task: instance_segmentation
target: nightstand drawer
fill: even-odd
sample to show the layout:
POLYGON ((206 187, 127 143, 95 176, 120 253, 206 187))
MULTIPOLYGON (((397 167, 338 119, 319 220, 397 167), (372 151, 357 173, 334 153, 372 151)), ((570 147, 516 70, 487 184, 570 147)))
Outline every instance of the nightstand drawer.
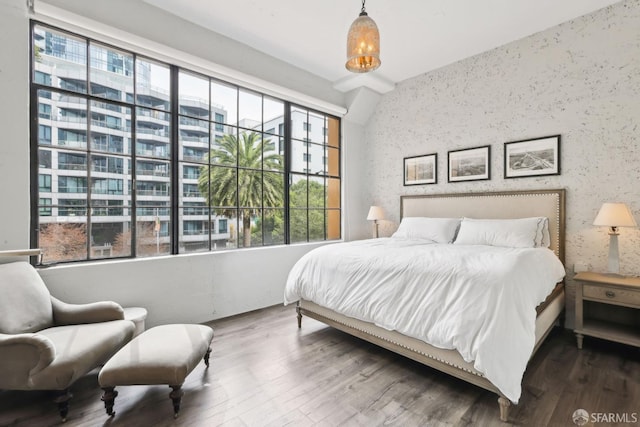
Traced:
POLYGON ((632 290, 621 289, 596 285, 584 284, 583 289, 583 295, 585 299, 594 299, 615 304, 619 304, 627 306, 634 306, 640 308, 640 292, 632 290))

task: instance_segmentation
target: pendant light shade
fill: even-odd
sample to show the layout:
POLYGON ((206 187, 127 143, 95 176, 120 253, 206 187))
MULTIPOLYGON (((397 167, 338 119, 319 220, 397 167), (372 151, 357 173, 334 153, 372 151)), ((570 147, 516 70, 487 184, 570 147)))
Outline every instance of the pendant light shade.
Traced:
POLYGON ((346 67, 350 72, 363 73, 375 70, 381 65, 380 57, 380 41, 378 28, 376 24, 367 14, 365 10, 365 1, 363 0, 361 12, 359 16, 351 25, 348 33, 347 44, 347 58, 346 67))

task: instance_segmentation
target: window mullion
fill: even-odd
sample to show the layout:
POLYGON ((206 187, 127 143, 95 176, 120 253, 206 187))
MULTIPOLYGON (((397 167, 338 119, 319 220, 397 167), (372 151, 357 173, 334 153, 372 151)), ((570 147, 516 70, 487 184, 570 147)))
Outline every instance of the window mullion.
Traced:
POLYGON ((170 65, 170 108, 171 112, 170 117, 170 167, 171 171, 170 186, 170 203, 171 207, 170 214, 170 238, 171 254, 179 254, 179 248, 180 217, 179 212, 179 127, 179 68, 174 65, 170 65))
MULTIPOLYGON (((30 224, 31 228, 30 239, 30 247, 35 248, 39 247, 39 237, 40 233, 39 220, 39 196, 40 192, 39 187, 39 153, 38 130, 39 123, 38 108, 38 87, 32 83, 30 93, 30 114, 31 118, 30 123, 30 183, 31 219, 30 224)), ((34 33, 35 23, 31 20, 30 31, 30 69, 30 81, 33 81, 35 72, 34 65, 34 33)), ((37 257, 30 257, 31 262, 35 264, 37 257)))
POLYGON ((291 127, 291 102, 284 102, 284 123, 285 161, 284 194, 284 244, 290 244, 290 220, 291 216, 290 211, 290 187, 292 178, 291 173, 292 132, 291 127))
POLYGON ((87 242, 86 243, 86 255, 85 259, 91 259, 91 192, 91 169, 90 164, 89 149, 91 141, 91 82, 90 77, 91 61, 90 50, 91 40, 87 39, 85 56, 86 58, 86 126, 86 143, 85 152, 87 165, 86 178, 87 183, 86 194, 86 224, 85 222, 87 242))

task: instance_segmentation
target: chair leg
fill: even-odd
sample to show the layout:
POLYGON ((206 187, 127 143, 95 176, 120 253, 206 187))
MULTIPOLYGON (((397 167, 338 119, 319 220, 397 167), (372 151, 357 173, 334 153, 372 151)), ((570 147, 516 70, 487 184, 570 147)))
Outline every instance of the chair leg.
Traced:
POLYGON ((107 415, 111 417, 115 415, 115 411, 113 411, 114 403, 116 397, 117 397, 118 393, 115 389, 115 387, 105 387, 101 389, 104 391, 103 395, 101 399, 104 403, 107 415))
POLYGON ((56 391, 56 396, 53 401, 57 404, 62 423, 63 422, 66 422, 68 413, 69 405, 69 401, 73 396, 69 391, 68 387, 67 389, 61 390, 56 391))
POLYGON ((296 308, 297 316, 297 321, 298 327, 300 330, 301 326, 302 318, 302 314, 298 305, 296 308))
POLYGON ((209 362, 210 355, 212 350, 210 346, 204 356, 204 362, 207 368, 208 368, 210 363, 209 362))
POLYGON ((180 412, 181 399, 184 394, 183 390, 181 389, 182 385, 182 384, 178 385, 169 385, 172 389, 169 396, 172 400, 174 411, 174 418, 178 417, 179 410, 180 412))

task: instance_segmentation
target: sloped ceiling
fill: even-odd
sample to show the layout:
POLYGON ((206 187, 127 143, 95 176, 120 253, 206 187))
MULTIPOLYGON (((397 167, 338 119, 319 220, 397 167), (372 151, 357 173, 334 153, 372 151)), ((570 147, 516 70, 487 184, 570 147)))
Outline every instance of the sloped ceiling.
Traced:
POLYGON ((381 67, 376 71, 362 75, 349 73, 345 68, 346 36, 350 25, 360 12, 361 2, 354 0, 325 0, 313 2, 306 0, 143 0, 148 3, 194 23, 238 41, 333 82, 336 89, 346 92, 358 87, 366 86, 380 93, 390 90, 398 82, 519 39, 617 2, 618 0, 370 0, 366 4, 366 11, 377 23, 381 36, 381 67))

